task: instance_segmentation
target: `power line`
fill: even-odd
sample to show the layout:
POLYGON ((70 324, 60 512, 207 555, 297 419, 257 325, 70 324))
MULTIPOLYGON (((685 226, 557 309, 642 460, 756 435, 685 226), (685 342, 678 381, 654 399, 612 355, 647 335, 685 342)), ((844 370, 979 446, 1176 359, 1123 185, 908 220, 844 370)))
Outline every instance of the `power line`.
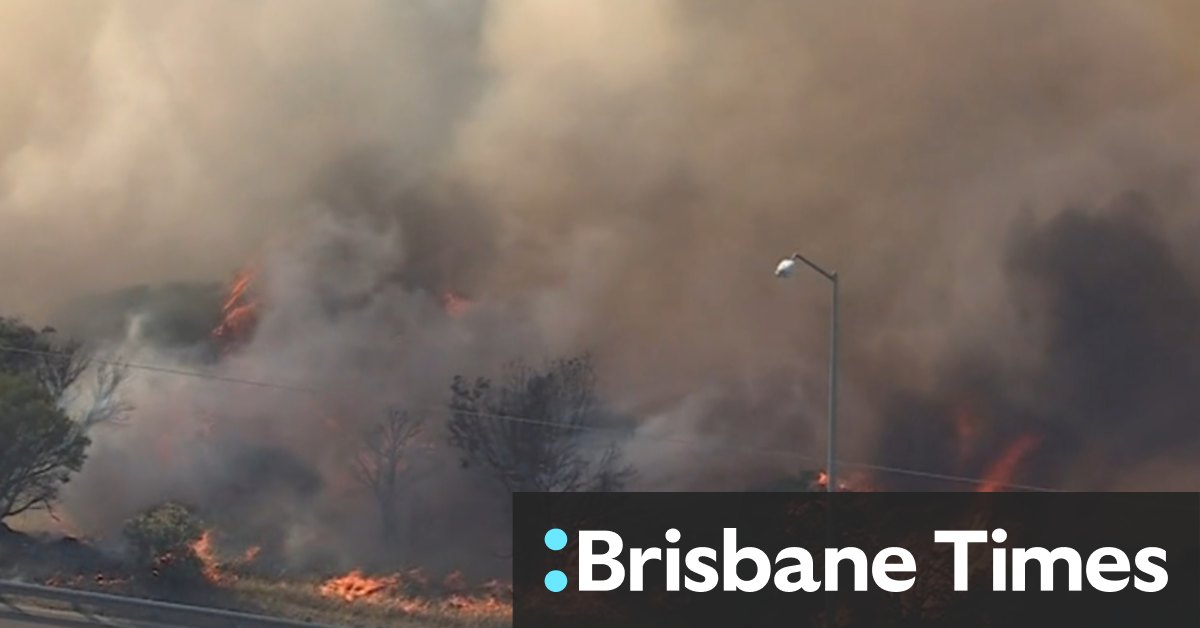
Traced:
MULTIPOLYGON (((296 392, 317 393, 323 392, 313 388, 256 380, 252 380, 182 369, 114 360, 110 360, 92 357, 88 360, 94 363, 123 368, 149 371, 228 383, 233 383, 258 387, 285 390, 296 392)), ((49 357, 68 358, 73 357, 71 353, 29 349, 25 348, 0 345, 0 352, 16 353, 49 357)))
POLYGON ((995 482, 978 478, 969 477, 880 465, 864 463, 838 461, 839 465, 887 473, 947 481, 952 482, 976 485, 990 485, 1000 488, 1016 490, 1038 492, 1067 492, 1062 489, 1035 485, 1004 482, 995 482))
MULTIPOLYGON (((227 376, 197 371, 148 364, 98 358, 92 357, 89 362, 121 368, 133 369, 218 382, 317 395, 334 392, 305 386, 227 376)), ((980 486, 987 485, 1014 490, 1040 492, 1063 492, 1062 489, 1026 484, 992 481, 980 478, 868 463, 837 460, 841 466, 878 472, 980 486)), ((528 417, 450 408, 450 412, 460 415, 556 428, 596 433, 628 433, 623 428, 581 425, 567 425, 528 417)), ((701 441, 663 436, 644 436, 649 440, 695 447, 732 449, 745 452, 786 456, 816 463, 824 463, 824 459, 791 450, 764 448, 725 443, 706 443, 701 441)), ((72 353, 31 349, 0 344, 0 352, 5 352, 56 358, 72 358, 72 353)), ((430 409, 448 410, 441 406, 426 406, 430 409)))

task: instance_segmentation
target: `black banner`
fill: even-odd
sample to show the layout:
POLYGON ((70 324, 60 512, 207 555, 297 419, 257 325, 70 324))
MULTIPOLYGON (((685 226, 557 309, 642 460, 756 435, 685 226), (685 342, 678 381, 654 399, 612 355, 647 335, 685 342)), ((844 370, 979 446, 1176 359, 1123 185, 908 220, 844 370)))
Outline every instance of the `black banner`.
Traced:
POLYGON ((514 496, 514 621, 516 628, 651 626, 864 626, 1026 627, 1031 626, 1200 626, 1200 497, 1194 494, 890 493, 525 493, 514 496))

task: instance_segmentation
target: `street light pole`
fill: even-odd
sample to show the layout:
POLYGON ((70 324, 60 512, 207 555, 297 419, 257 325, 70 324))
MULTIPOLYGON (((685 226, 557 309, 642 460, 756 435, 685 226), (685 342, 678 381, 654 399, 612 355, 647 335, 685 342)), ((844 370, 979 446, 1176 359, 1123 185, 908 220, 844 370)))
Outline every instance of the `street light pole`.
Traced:
POLYGON ((830 347, 826 467, 826 491, 836 492, 836 438, 838 379, 839 298, 839 284, 837 271, 827 270, 797 252, 791 257, 780 262, 775 272, 776 276, 783 278, 789 277, 793 274, 797 261, 805 264, 830 282, 832 290, 832 300, 830 330, 830 347))
POLYGON ((836 436, 838 391, 839 325, 839 287, 838 276, 835 271, 831 276, 832 294, 830 356, 828 415, 827 462, 828 492, 835 492, 837 486, 835 477, 836 457, 836 436))

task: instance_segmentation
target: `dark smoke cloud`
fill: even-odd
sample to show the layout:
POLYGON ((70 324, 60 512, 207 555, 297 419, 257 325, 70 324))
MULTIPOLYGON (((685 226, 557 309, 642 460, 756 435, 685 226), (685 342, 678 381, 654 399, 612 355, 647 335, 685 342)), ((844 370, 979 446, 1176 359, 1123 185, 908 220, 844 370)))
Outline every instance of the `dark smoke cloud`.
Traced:
MULTIPOLYGON (((68 513, 86 527, 109 529, 136 508, 179 493, 228 501, 204 434, 285 450, 323 479, 314 503, 282 526, 296 549, 323 546, 362 556, 370 505, 341 483, 344 450, 323 427, 334 417, 349 435, 392 405, 438 406, 454 373, 490 373, 507 360, 594 351, 609 404, 639 422, 627 449, 647 488, 750 485, 790 473, 822 449, 827 310, 824 286, 813 277, 780 283, 769 275, 778 258, 800 248, 844 276, 844 457, 942 470, 963 456, 945 417, 975 405, 983 441, 963 469, 979 473, 1002 443, 1032 429, 1046 436, 1023 480, 1083 487, 1120 485, 1094 470, 1120 460, 1134 475, 1197 477, 1196 467, 1162 445, 1171 429, 1186 433, 1188 344, 1159 338, 1191 315, 1200 213, 1196 212, 1198 17, 1190 2, 1053 1, 862 3, 847 7, 815 2, 271 2, 255 2, 9 2, 0 12, 0 139, 0 308, 40 319, 79 318, 78 296, 170 281, 222 282, 236 268, 256 260, 264 308, 253 340, 217 365, 221 376, 278 381, 321 391, 308 396, 142 372, 126 392, 139 407, 127 426, 98 434, 90 465, 72 490, 68 513), (1104 205, 1131 188, 1159 210, 1159 225, 1140 227, 1104 205), (454 320, 439 307, 444 289, 470 296, 476 305, 454 320), (1122 359, 1159 379, 1120 380, 1122 359), (1159 275, 1152 283, 1126 287, 1132 268, 1159 275)), ((128 308, 129 331, 114 347, 132 360, 194 366, 194 352, 138 334, 160 304, 128 308)), ((430 513, 462 521, 481 489, 465 474, 440 468, 424 483, 430 513)))
POLYGON ((1081 447, 1094 451, 1097 462, 1107 467, 1093 471, 1114 484, 1130 466, 1165 455, 1180 455, 1195 447, 1198 434, 1195 418, 1200 410, 1200 397, 1194 384, 1200 374, 1200 332, 1194 322, 1200 314, 1200 283, 1168 246, 1152 207, 1142 198, 1134 196, 1116 202, 1108 213, 1099 216, 1070 211, 1062 214, 1038 236, 1031 237, 1017 254, 1017 271, 1034 284, 1047 322, 1046 362, 1042 382, 1046 413, 1070 425, 1081 447))
MULTIPOLYGON (((1200 440, 1195 421, 1200 401, 1194 382, 1200 373, 1200 334, 1194 324, 1200 314, 1200 283, 1168 245, 1161 214, 1140 194, 1125 194, 1098 211, 1080 207, 1068 208, 1043 225, 1020 224, 1013 234, 1007 267, 1010 300, 1022 314, 1023 335, 1036 357, 1031 363, 1012 363, 1005 347, 987 345, 949 365, 938 387, 928 394, 900 393, 893 402, 879 454, 901 464, 948 473, 983 473, 998 451, 994 448, 1030 434, 1040 438, 1040 451, 1021 473, 1026 482, 1036 484, 1039 477, 1051 478, 1077 489, 1127 489, 1135 486, 1130 473, 1150 461, 1185 460, 1200 440), (987 433, 974 435, 973 441, 992 444, 956 469, 952 465, 962 441, 955 422, 964 411, 987 433)), ((1189 487, 1192 480, 1165 474, 1141 488, 1161 489, 1189 487)))

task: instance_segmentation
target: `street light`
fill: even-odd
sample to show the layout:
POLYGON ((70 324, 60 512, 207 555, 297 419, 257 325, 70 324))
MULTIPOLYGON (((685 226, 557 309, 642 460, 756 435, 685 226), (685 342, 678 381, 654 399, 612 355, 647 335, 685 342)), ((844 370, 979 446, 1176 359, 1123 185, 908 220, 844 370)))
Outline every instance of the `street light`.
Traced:
POLYGON ((805 264, 830 282, 832 287, 832 297, 828 412, 826 470, 826 485, 828 493, 836 491, 835 465, 836 442, 838 341, 839 297, 837 271, 829 271, 809 260, 797 252, 791 257, 781 261, 774 272, 778 278, 787 278, 792 276, 798 266, 798 262, 805 264))

